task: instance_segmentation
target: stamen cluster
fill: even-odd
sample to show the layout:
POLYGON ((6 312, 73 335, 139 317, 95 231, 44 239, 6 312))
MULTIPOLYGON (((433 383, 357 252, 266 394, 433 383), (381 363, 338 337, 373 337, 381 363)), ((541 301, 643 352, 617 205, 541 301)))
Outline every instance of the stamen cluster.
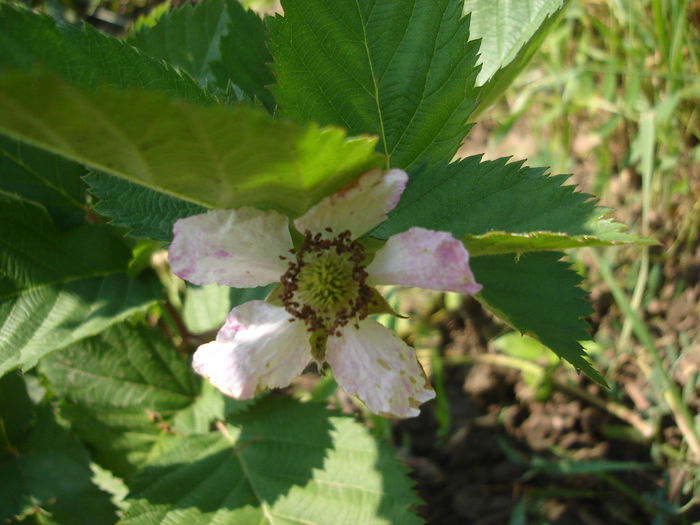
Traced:
MULTIPOLYGON (((279 298, 287 312, 305 323, 309 332, 340 336, 340 329, 351 321, 358 321, 367 317, 370 303, 373 295, 372 290, 366 283, 367 273, 362 263, 365 259, 364 248, 356 241, 352 240, 350 231, 345 231, 334 237, 328 239, 321 233, 313 234, 307 229, 297 250, 290 250, 294 257, 281 279, 284 289, 279 298)), ((326 228, 326 233, 333 234, 331 228, 326 228)))

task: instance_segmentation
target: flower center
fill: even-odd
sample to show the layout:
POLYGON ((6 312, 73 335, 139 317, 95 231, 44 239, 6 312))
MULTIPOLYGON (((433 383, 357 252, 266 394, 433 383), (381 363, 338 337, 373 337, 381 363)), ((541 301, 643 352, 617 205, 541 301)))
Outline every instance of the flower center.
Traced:
POLYGON ((328 252, 320 254, 302 267, 298 275, 299 297, 303 302, 316 310, 323 311, 338 311, 350 306, 349 298, 357 296, 358 284, 353 278, 353 272, 354 266, 347 253, 343 254, 328 252))
MULTIPOLYGON (((305 322, 309 331, 319 334, 332 335, 339 335, 339 329, 351 321, 362 320, 367 316, 370 302, 372 298, 372 290, 365 282, 367 274, 362 263, 365 259, 364 248, 357 242, 352 240, 350 232, 346 231, 332 238, 324 238, 319 232, 315 235, 307 230, 302 241, 281 280, 284 289, 280 297, 285 309, 293 316, 305 322)), ((327 233, 334 233, 329 228, 327 233)))

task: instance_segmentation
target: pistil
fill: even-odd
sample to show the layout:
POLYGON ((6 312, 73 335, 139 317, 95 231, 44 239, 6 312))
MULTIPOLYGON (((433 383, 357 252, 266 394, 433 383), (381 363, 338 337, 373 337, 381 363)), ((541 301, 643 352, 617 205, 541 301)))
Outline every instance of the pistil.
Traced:
MULTIPOLYGON (((367 275, 363 263, 365 256, 363 247, 352 239, 349 231, 343 232, 336 236, 328 238, 320 233, 313 234, 307 230, 301 243, 281 280, 284 289, 280 298, 286 310, 292 315, 306 324, 309 331, 316 334, 341 335, 338 330, 350 322, 356 322, 367 317, 369 304, 372 297, 372 290, 365 282, 367 275)), ((326 233, 333 234, 331 230, 327 228, 326 233)))

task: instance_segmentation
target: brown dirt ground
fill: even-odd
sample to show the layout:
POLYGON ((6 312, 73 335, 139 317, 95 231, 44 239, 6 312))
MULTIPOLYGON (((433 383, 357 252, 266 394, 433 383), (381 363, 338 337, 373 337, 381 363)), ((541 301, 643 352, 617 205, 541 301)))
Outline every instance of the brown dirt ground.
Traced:
MULTIPOLYGON (((426 405, 418 418, 401 422, 395 429, 398 443, 405 441, 405 433, 411 438, 405 461, 413 468, 418 491, 425 503, 419 511, 430 525, 505 524, 519 499, 523 497, 536 508, 542 522, 561 525, 630 524, 651 523, 651 518, 638 503, 613 486, 617 479, 637 494, 649 496, 663 490, 666 472, 658 468, 608 474, 612 482, 592 474, 566 475, 541 473, 529 476, 526 467, 508 458, 503 442, 526 460, 530 458, 556 459, 553 449, 574 460, 605 460, 642 462, 650 466, 654 464, 647 444, 609 439, 601 431, 607 426, 618 427, 621 423, 615 416, 564 392, 556 391, 546 400, 535 400, 519 371, 477 363, 469 366, 447 367, 446 372, 446 390, 450 403, 452 426, 446 440, 442 441, 436 436, 437 426, 432 404, 426 405)), ((468 300, 460 310, 453 312, 440 328, 443 336, 443 352, 474 355, 494 352, 479 335, 490 318, 476 301, 468 300), (475 329, 474 319, 479 319, 479 329, 475 329)), ((579 385, 592 394, 601 395, 599 388, 579 377, 579 385)), ((630 374, 620 380, 644 388, 639 375, 630 374)), ((677 430, 668 425, 669 439, 678 443, 677 430)), ((692 520, 700 520, 699 509, 687 517, 692 520)))
MULTIPOLYGON (((398 443, 410 438, 406 461, 412 466, 419 493, 425 502, 420 512, 430 525, 506 524, 519 499, 527 501, 527 523, 548 523, 561 525, 634 524, 652 523, 654 508, 661 509, 666 501, 682 505, 692 496, 682 490, 690 475, 684 465, 674 464, 658 453, 659 444, 681 447, 681 435, 670 415, 659 416, 659 430, 650 442, 626 439, 611 432, 626 426, 612 413, 557 388, 547 399, 537 400, 517 370, 477 364, 445 368, 445 382, 453 422, 446 440, 439 440, 433 406, 428 404, 419 418, 400 423, 395 429, 398 443), (556 459, 563 456, 576 460, 629 461, 644 463, 648 469, 597 474, 528 473, 524 465, 530 458, 556 459), (514 450, 524 461, 509 459, 506 448, 514 450)), ((665 204, 653 207, 649 229, 661 244, 650 251, 651 268, 658 267, 658 281, 642 314, 660 350, 674 345, 685 349, 674 367, 674 378, 680 386, 692 381, 700 367, 700 241, 691 228, 699 222, 700 169, 687 157, 689 193, 671 196, 665 204)), ((587 284, 596 313, 589 319, 592 339, 611 343, 596 364, 611 370, 612 390, 607 392, 568 371, 558 372, 576 381, 581 389, 603 400, 614 399, 635 413, 649 415, 655 408, 648 375, 643 372, 642 348, 632 338, 630 351, 620 353, 612 350, 623 319, 606 285, 595 271, 590 271, 587 284)), ((449 355, 482 355, 496 352, 487 342, 504 328, 470 298, 460 308, 432 327, 441 333, 440 352, 449 355)), ((641 205, 632 196, 640 194, 640 175, 622 167, 610 182, 602 202, 615 210, 615 218, 630 225, 640 223, 641 205)), ((494 158, 518 151, 520 157, 528 157, 532 133, 517 125, 514 133, 486 157, 494 158)), ((595 172, 586 148, 574 149, 577 160, 574 180, 582 191, 590 191, 595 172)), ((615 254, 619 279, 635 278, 631 268, 640 251, 630 247, 615 254)), ((475 126, 462 154, 486 151, 489 123, 475 126)), ((653 523, 700 523, 700 504, 686 511, 684 520, 667 517, 653 523)), ((689 402, 697 415, 700 389, 696 386, 689 402)))

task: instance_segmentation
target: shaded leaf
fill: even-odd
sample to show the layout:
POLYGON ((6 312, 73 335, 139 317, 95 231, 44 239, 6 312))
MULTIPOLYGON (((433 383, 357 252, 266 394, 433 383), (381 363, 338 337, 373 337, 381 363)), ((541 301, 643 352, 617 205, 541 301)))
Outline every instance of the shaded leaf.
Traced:
POLYGON ((3 247, 0 251, 0 374, 18 366, 25 368, 33 366, 41 357, 80 339, 94 334, 137 311, 145 308, 161 295, 153 276, 130 278, 124 274, 131 254, 123 242, 104 228, 87 224, 61 232, 56 229, 43 209, 25 202, 4 200, 0 202, 0 237, 3 247))
POLYGON ((83 178, 88 185, 90 193, 98 198, 93 209, 109 218, 109 223, 117 226, 129 228, 129 236, 168 242, 172 241, 172 230, 174 222, 178 219, 205 212, 207 208, 160 192, 139 184, 132 183, 127 180, 104 173, 92 171, 83 178))
POLYGON ((372 439, 368 431, 350 418, 331 415, 321 405, 301 403, 289 398, 267 398, 210 434, 180 438, 171 451, 158 457, 142 470, 132 485, 131 505, 123 521, 124 525, 135 525, 172 521, 194 525, 216 522, 269 524, 290 523, 349 525, 362 524, 412 524, 421 522, 409 507, 417 503, 406 474, 408 470, 394 458, 392 450, 372 439))
POLYGON ((226 4, 238 3, 221 0, 207 0, 196 4, 186 3, 161 15, 153 25, 141 24, 138 29, 129 36, 126 41, 150 56, 163 60, 187 72, 200 84, 205 86, 214 79, 211 69, 211 63, 220 59, 219 44, 227 29, 228 19, 226 4))
POLYGON ((82 222, 87 208, 85 201, 85 189, 80 177, 86 172, 83 167, 53 154, 31 147, 10 139, 0 137, 0 191, 16 195, 24 199, 43 205, 57 224, 61 227, 74 226, 82 222))
POLYGON ((0 378, 0 455, 7 453, 20 439, 32 421, 34 406, 27 392, 24 381, 20 375, 15 372, 0 378))
POLYGON ((141 464, 158 453, 175 431, 182 432, 208 431, 211 420, 225 418, 226 406, 221 393, 202 390, 202 381, 191 369, 189 358, 179 355, 171 342, 163 338, 158 331, 141 325, 118 324, 96 336, 82 341, 41 361, 40 370, 46 377, 53 392, 65 399, 61 412, 71 423, 74 431, 93 448, 95 460, 121 477, 129 478, 141 464), (170 426, 177 421, 175 430, 170 426))
POLYGON ((230 1, 225 4, 229 20, 226 32, 220 41, 220 60, 212 63, 211 68, 216 79, 216 83, 220 89, 227 89, 230 82, 242 90, 252 99, 258 99, 270 112, 274 110, 276 103, 268 88, 274 81, 274 77, 268 65, 272 62, 272 58, 266 46, 266 38, 264 24, 257 14, 251 10, 245 10, 239 2, 230 1))
POLYGON ((149 92, 104 88, 95 93, 82 91, 54 77, 41 74, 13 74, 0 79, 0 132, 95 168, 124 178, 178 198, 208 207, 223 208, 253 205, 263 208, 274 208, 298 216, 324 196, 336 190, 360 173, 377 165, 382 158, 372 152, 376 141, 366 138, 347 139, 344 131, 336 128, 320 128, 313 124, 302 126, 290 121, 274 120, 262 111, 244 107, 199 107, 149 92))
POLYGON ((582 278, 564 262, 560 261, 561 252, 527 254, 516 258, 510 255, 497 255, 472 258, 471 265, 477 280, 483 287, 477 298, 508 324, 522 333, 534 337, 596 382, 605 386, 605 381, 586 359, 586 353, 579 342, 589 338, 588 327, 583 318, 591 314, 592 309, 586 298, 587 294, 580 286, 582 278))
MULTIPOLYGON (((159 60, 145 55, 130 45, 98 31, 88 25, 80 26, 69 24, 56 25, 50 18, 7 3, 0 3, 0 67, 0 71, 18 70, 25 71, 39 68, 53 73, 83 89, 92 90, 105 85, 122 88, 132 87, 152 91, 198 104, 211 104, 216 100, 208 94, 189 77, 183 76, 170 66, 159 60)), ((85 121, 89 118, 79 111, 85 121)))
POLYGON ((11 391, 14 399, 21 400, 23 404, 15 407, 7 404, 0 405, 0 420, 5 421, 13 419, 13 413, 21 408, 27 410, 33 424, 21 434, 14 434, 9 448, 5 447, 0 452, 0 520, 9 520, 14 517, 33 516, 37 523, 48 525, 87 525, 97 523, 115 523, 117 517, 109 496, 93 484, 89 455, 83 445, 56 422, 49 407, 43 406, 35 407, 29 402, 23 382, 16 373, 0 378, 0 391, 8 392, 8 383, 12 383, 11 391))
POLYGON ((282 2, 285 14, 269 20, 273 68, 278 82, 273 91, 284 111, 300 119, 344 126, 351 133, 374 133, 380 136, 380 149, 390 160, 391 165, 402 168, 452 158, 467 132, 465 123, 476 102, 475 78, 478 71, 475 67, 478 43, 469 41, 468 19, 461 16, 462 2, 455 0, 420 2, 408 0, 346 0, 331 2, 315 0, 302 2, 282 2))

